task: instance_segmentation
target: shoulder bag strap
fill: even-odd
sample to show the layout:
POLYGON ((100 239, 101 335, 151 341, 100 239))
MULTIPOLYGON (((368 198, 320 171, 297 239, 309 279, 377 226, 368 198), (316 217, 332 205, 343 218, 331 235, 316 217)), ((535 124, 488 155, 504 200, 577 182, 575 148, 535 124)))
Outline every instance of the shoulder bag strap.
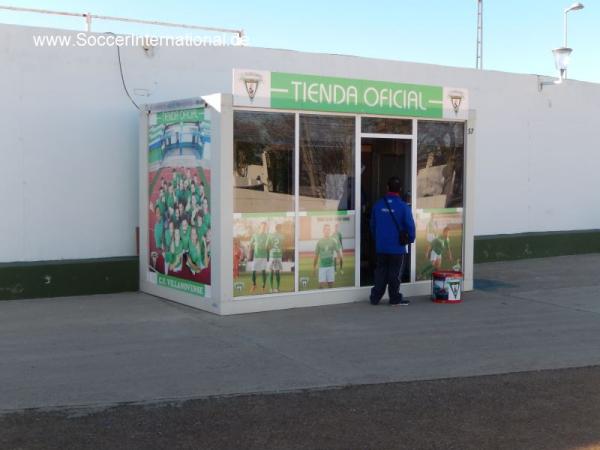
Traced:
POLYGON ((383 199, 385 202, 388 210, 396 227, 398 233, 400 236, 401 231, 400 227, 393 212, 392 212, 390 203, 386 197, 384 195, 383 199))

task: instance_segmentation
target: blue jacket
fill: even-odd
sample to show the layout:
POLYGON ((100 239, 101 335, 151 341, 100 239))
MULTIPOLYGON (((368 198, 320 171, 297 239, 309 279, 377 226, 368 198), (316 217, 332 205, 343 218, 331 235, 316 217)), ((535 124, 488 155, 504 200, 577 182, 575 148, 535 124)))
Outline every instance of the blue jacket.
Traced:
POLYGON ((398 231, 396 226, 391 216, 384 198, 388 200, 397 223, 401 230, 408 232, 411 244, 415 239, 415 226, 411 209, 399 196, 395 195, 386 194, 385 197, 377 201, 372 209, 370 227, 375 239, 377 253, 394 254, 403 254, 407 253, 406 246, 400 245, 398 231))

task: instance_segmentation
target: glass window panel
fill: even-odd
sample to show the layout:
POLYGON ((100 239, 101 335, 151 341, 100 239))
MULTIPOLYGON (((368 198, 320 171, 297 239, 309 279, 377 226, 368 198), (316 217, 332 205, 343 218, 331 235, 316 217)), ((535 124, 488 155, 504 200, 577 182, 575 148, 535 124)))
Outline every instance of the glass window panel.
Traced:
POLYGON ((323 115, 300 115, 300 211, 323 211, 354 210, 354 176, 355 118, 323 115))
POLYGON ((355 258, 354 172, 355 130, 355 118, 324 115, 300 115, 300 183, 300 208, 301 212, 299 236, 299 290, 305 290, 354 286, 355 258))
POLYGON ((235 297, 242 296, 283 293, 284 292, 293 292, 295 288, 294 270, 295 252, 295 219, 283 213, 273 213, 268 215, 256 214, 238 214, 234 215, 233 238, 233 291, 235 297))
POLYGON ((234 111, 234 210, 233 243, 233 286, 234 296, 260 295, 294 291, 295 243, 295 221, 293 214, 295 208, 294 185, 295 114, 247 111, 234 111))
POLYGON ((463 123, 451 122, 419 121, 418 127, 417 174, 417 200, 416 223, 417 230, 416 249, 416 281, 430 279, 432 272, 439 270, 462 270, 463 226, 464 125, 463 123))
POLYGON ((274 212, 283 212, 294 211, 294 147, 295 123, 294 114, 247 111, 234 111, 234 212, 239 213, 274 212))
POLYGON ((417 178, 417 208, 436 208, 463 207, 464 142, 464 123, 454 122, 418 121, 417 178))
POLYGON ((362 117, 361 122, 362 133, 401 134, 412 134, 412 120, 371 117, 362 117))

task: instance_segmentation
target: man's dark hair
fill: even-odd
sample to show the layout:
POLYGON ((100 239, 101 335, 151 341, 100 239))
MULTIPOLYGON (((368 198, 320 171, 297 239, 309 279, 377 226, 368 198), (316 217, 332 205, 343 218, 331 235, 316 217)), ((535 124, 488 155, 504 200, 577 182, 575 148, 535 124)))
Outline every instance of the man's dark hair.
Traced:
POLYGON ((400 193, 402 189, 402 185, 401 181, 399 177, 391 177, 388 182, 388 190, 389 192, 400 193))

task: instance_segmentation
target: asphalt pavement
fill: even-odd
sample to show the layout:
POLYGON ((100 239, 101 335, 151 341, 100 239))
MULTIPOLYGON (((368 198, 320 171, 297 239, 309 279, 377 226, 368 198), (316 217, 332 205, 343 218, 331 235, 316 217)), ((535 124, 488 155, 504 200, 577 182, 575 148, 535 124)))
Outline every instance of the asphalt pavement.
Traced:
POLYGON ((212 449, 338 449, 342 450, 391 449, 451 449, 564 450, 600 448, 600 367, 594 367, 490 376, 358 386, 335 389, 211 398, 149 405, 126 405, 94 410, 27 411, 0 416, 0 449, 212 449))

